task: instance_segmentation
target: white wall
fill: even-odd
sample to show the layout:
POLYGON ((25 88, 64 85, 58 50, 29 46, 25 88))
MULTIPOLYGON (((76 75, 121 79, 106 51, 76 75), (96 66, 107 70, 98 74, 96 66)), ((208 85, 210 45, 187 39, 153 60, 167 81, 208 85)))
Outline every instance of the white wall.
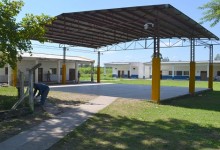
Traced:
MULTIPOLYGON (((42 68, 43 68, 43 81, 47 81, 47 74, 51 67, 52 68, 56 68, 56 74, 51 74, 51 81, 57 81, 57 74, 61 72, 58 72, 57 63, 58 65, 58 60, 53 60, 47 61, 43 60, 38 60, 38 64, 39 63, 43 64, 39 67, 42 68)), ((25 81, 28 81, 28 73, 27 69, 29 69, 36 65, 36 60, 23 60, 20 62, 18 62, 18 72, 19 70, 24 73, 25 77, 25 81)), ((69 80, 69 70, 70 68, 75 69, 75 61, 67 61, 66 64, 66 79, 69 80)), ((0 82, 8 83, 8 75, 5 75, 5 68, 0 68, 0 82)), ((60 68, 62 68, 62 60, 60 63, 60 68)), ((82 62, 83 64, 87 64, 87 62, 82 62)), ((62 75, 60 75, 60 79, 62 79, 62 75)))
POLYGON ((4 68, 0 68, 0 82, 2 82, 6 83, 8 80, 8 75, 5 74, 5 67, 7 67, 6 65, 4 68))

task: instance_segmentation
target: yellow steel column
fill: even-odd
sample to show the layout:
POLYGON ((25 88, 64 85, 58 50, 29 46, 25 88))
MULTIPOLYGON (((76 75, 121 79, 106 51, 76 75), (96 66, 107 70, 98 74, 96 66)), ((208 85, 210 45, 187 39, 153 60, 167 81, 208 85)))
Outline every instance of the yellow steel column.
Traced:
POLYGON ((13 70, 12 75, 12 84, 15 88, 17 85, 17 64, 13 70))
POLYGON ((210 54, 209 55, 209 73, 208 88, 210 88, 212 91, 213 89, 213 45, 209 45, 210 54))
POLYGON ((100 67, 98 65, 97 70, 97 83, 100 83, 100 67))
POLYGON ((160 101, 160 66, 161 66, 160 62, 160 58, 158 57, 159 58, 154 57, 152 60, 152 96, 151 98, 154 102, 159 103, 160 101))
POLYGON ((209 75, 208 88, 211 88, 209 89, 213 90, 213 63, 210 63, 209 66, 209 75))
POLYGON ((66 64, 63 64, 62 67, 62 84, 66 84, 66 64))
POLYGON ((66 84, 66 48, 64 45, 63 50, 63 59, 62 72, 62 84, 66 84))
POLYGON ((195 90, 195 62, 190 62, 190 70, 189 85, 189 92, 190 94, 194 94, 195 90))
POLYGON ((98 51, 98 59, 97 72, 97 83, 100 83, 100 51, 98 51))
POLYGON ((196 68, 195 61, 195 39, 191 38, 190 41, 190 70, 189 85, 189 93, 193 95, 195 92, 195 66, 196 68))

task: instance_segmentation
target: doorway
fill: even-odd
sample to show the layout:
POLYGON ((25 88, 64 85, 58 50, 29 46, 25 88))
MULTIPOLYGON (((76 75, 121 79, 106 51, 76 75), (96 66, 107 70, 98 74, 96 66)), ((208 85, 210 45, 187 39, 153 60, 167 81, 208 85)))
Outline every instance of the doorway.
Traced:
POLYGON ((38 68, 38 82, 43 82, 43 68, 38 68))
POLYGON ((201 80, 207 80, 207 71, 201 71, 201 80))
POLYGON ((121 76, 121 73, 119 69, 118 71, 118 78, 122 77, 121 76))
POLYGON ((75 69, 71 69, 73 68, 69 69, 69 80, 71 81, 75 80, 75 69))
POLYGON ((124 71, 122 71, 122 78, 124 78, 124 71))
POLYGON ((130 78, 130 71, 128 71, 128 78, 130 78))

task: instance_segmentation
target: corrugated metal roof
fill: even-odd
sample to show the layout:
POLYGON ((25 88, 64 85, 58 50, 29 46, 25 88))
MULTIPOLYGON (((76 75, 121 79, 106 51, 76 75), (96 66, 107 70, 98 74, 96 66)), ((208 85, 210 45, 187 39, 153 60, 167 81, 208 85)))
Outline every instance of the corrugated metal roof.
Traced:
POLYGON ((158 23, 160 32, 159 33, 160 38, 193 38, 218 39, 218 37, 212 33, 195 21, 186 15, 169 4, 164 4, 162 5, 142 6, 122 8, 112 9, 98 10, 79 12, 64 13, 57 16, 56 20, 54 20, 52 24, 47 27, 46 37, 51 41, 57 43, 94 48, 98 48, 114 44, 151 37, 154 37, 155 32, 153 27, 149 27, 146 31, 143 26, 147 23, 152 23, 154 27, 158 23))

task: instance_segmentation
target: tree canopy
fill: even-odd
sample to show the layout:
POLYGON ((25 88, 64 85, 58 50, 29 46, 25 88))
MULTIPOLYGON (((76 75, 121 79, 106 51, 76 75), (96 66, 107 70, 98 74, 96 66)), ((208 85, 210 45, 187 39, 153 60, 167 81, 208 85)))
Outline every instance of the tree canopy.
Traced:
POLYGON ((31 43, 31 39, 37 40, 43 43, 47 40, 44 36, 46 31, 45 29, 45 25, 50 24, 53 20, 54 18, 47 15, 42 14, 40 15, 26 14, 19 23, 16 19, 16 18, 24 5, 24 2, 21 0, 3 0, 1 1, 0 2, 0 67, 2 67, 6 64, 8 63, 13 69, 16 65, 17 61, 21 59, 22 57, 21 58, 22 53, 26 52, 30 52, 31 54, 32 47, 31 43))
POLYGON ((215 60, 220 60, 220 54, 217 54, 214 59, 215 60))
POLYGON ((206 11, 203 12, 203 17, 201 19, 201 23, 208 22, 212 22, 210 26, 212 27, 216 25, 218 22, 219 24, 220 18, 220 0, 211 0, 211 1, 207 3, 200 7, 199 8, 206 11))

